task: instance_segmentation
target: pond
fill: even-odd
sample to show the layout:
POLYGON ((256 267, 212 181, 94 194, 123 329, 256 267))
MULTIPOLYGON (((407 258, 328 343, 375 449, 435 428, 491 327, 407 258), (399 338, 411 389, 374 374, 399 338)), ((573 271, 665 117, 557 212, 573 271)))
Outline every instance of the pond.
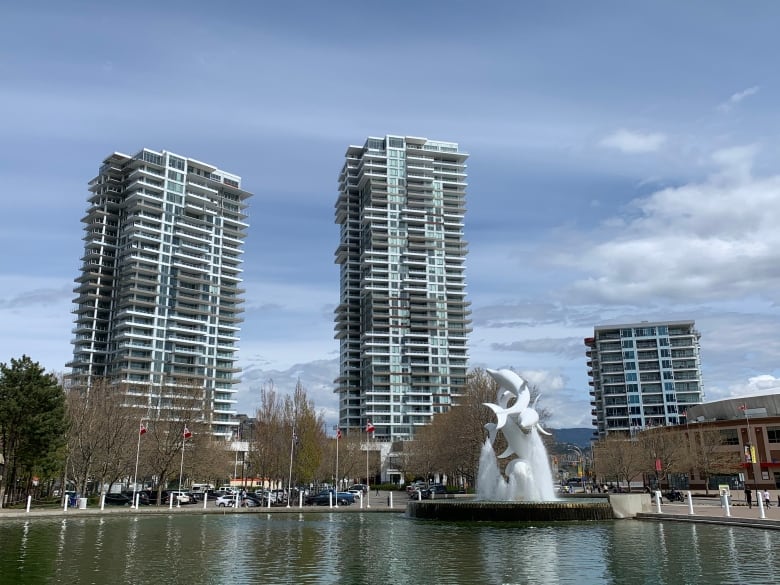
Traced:
POLYGON ((780 563, 774 552, 780 549, 780 531, 713 525, 628 520, 538 525, 504 524, 458 524, 412 519, 393 513, 294 513, 210 515, 184 514, 0 520, 0 583, 29 584, 151 584, 335 583, 380 585, 477 583, 484 584, 704 584, 780 582, 780 563))

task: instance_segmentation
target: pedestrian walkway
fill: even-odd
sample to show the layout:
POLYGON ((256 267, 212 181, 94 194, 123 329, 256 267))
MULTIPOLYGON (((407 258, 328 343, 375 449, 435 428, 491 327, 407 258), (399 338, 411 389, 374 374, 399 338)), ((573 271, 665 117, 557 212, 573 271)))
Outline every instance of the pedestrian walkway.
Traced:
POLYGON ((693 497, 693 514, 687 501, 683 503, 662 503, 660 513, 657 512, 656 503, 652 504, 651 511, 642 513, 635 516, 641 520, 674 521, 746 526, 767 529, 780 530, 780 509, 775 505, 764 507, 762 519, 760 507, 755 504, 749 507, 742 500, 729 505, 728 514, 725 508, 721 506, 719 498, 699 498, 693 497))

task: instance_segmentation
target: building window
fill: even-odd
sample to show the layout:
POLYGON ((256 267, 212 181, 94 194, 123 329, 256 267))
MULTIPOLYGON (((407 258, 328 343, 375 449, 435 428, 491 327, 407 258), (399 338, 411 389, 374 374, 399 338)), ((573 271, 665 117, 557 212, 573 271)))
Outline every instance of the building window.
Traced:
POLYGON ((656 335, 656 331, 654 327, 648 327, 646 328, 639 328, 635 329, 635 337, 648 337, 656 335))
POLYGON ((177 169, 183 171, 185 170, 185 164, 184 160, 174 157, 169 155, 169 166, 177 169))
POLYGON ((768 443, 780 443, 780 427, 768 427, 767 429, 768 443))
POLYGON ((723 445, 739 445, 739 439, 737 429, 720 429, 721 443, 723 445))

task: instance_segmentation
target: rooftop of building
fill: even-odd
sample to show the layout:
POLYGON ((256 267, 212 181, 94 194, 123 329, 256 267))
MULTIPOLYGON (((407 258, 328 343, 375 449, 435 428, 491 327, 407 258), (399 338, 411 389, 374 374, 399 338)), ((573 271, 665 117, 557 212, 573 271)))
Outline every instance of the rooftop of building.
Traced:
POLYGON ((716 420, 728 420, 760 418, 780 416, 780 392, 771 394, 760 394, 743 396, 712 401, 689 407, 687 417, 689 422, 700 422, 716 420))

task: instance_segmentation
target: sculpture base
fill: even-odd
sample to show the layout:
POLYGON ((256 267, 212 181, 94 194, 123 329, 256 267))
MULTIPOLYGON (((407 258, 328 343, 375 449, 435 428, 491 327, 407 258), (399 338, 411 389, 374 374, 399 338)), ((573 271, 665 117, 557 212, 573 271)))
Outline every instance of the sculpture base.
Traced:
POLYGON ((592 501, 510 502, 471 501, 411 501, 407 507, 407 514, 411 517, 415 518, 470 522, 480 521, 491 522, 549 522, 572 521, 598 521, 614 519, 613 508, 608 501, 592 501))

